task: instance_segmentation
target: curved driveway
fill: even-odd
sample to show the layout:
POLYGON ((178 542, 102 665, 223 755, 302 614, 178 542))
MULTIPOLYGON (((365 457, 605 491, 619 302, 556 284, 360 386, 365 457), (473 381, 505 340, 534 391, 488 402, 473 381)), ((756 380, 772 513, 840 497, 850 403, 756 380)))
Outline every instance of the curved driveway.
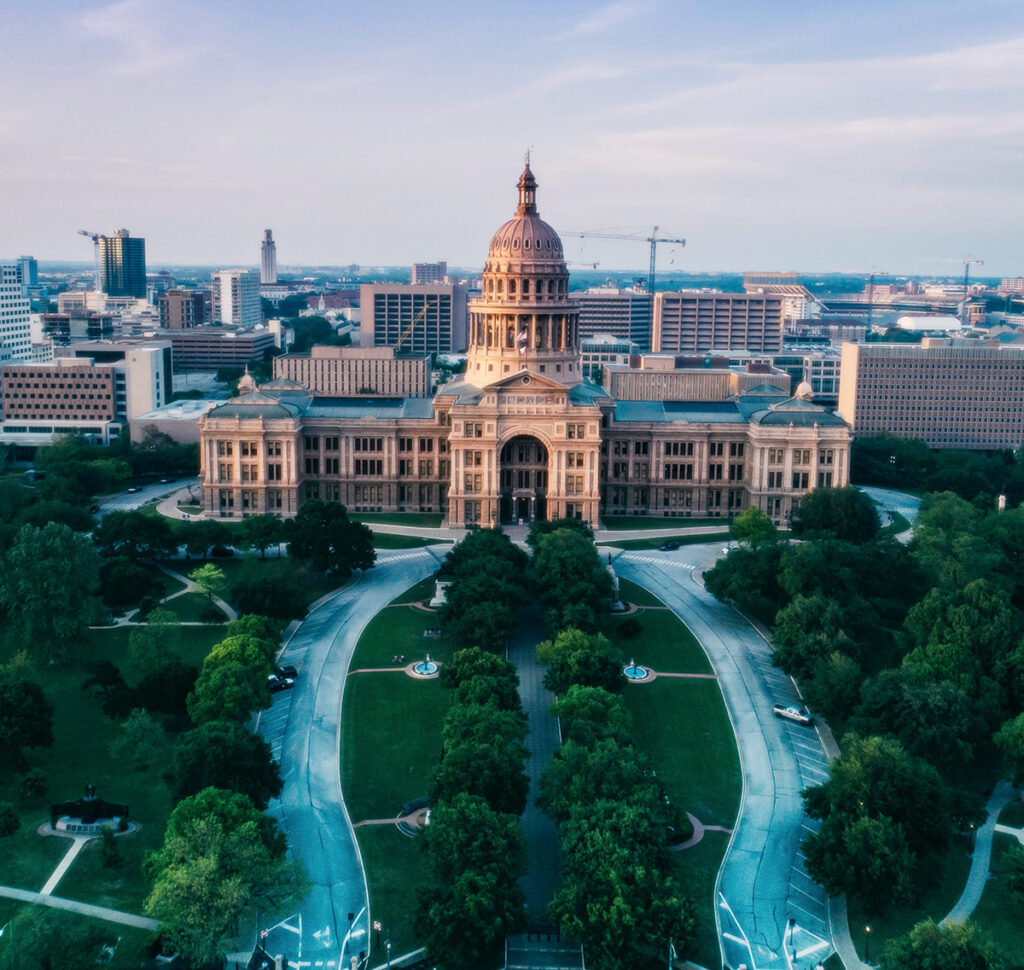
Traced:
POLYGON ((716 672, 734 728, 742 764, 744 794, 739 817, 720 872, 716 904, 721 943, 726 965, 736 967, 745 964, 752 970, 787 970, 823 962, 831 951, 825 892, 804 872, 798 845, 814 824, 804 814, 800 792, 804 787, 824 781, 828 775, 826 754, 815 730, 791 725, 772 716, 772 704, 798 699, 791 680, 772 666, 770 646, 742 616, 718 601, 692 578, 695 570, 709 567, 722 552, 721 543, 686 546, 674 553, 621 553, 613 560, 617 574, 652 591, 683 620, 703 646, 716 672))
POLYGON ((282 796, 269 807, 287 835, 292 855, 304 862, 313 888, 298 912, 271 928, 265 947, 270 954, 287 956, 289 967, 349 967, 350 958, 368 950, 370 919, 367 890, 358 847, 342 798, 339 765, 342 696, 349 665, 361 632, 372 617, 405 589, 434 572, 447 546, 382 555, 374 569, 358 576, 314 610, 292 635, 279 661, 295 665, 299 671, 294 690, 276 694, 273 706, 262 714, 258 728, 279 758, 284 784, 282 796))

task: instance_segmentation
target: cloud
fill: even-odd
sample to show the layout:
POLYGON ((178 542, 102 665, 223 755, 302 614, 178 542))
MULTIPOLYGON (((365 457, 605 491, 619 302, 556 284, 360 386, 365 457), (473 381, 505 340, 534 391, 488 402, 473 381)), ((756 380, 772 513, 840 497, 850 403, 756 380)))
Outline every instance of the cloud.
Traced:
POLYGON ((175 35, 185 19, 179 13, 173 18, 168 16, 166 9, 152 0, 120 0, 114 3, 87 11, 77 19, 76 26, 86 38, 109 41, 120 48, 111 69, 116 73, 139 75, 158 72, 184 63, 191 60, 208 49, 205 45, 196 43, 193 35, 197 32, 193 23, 189 25, 190 35, 187 40, 176 40, 175 35))
POLYGON ((593 35, 607 32, 637 17, 646 9, 646 5, 633 2, 613 2, 599 8, 559 35, 560 39, 593 35))

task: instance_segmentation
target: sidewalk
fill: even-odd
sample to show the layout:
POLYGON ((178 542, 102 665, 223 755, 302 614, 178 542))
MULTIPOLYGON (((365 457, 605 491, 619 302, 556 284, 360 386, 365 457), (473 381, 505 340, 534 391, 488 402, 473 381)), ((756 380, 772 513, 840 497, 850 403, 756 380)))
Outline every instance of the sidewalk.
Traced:
POLYGON ((90 917, 141 929, 156 930, 160 925, 158 921, 150 918, 97 906, 90 904, 36 892, 18 889, 12 887, 0 886, 0 897, 27 903, 39 904, 54 908, 78 913, 90 917))

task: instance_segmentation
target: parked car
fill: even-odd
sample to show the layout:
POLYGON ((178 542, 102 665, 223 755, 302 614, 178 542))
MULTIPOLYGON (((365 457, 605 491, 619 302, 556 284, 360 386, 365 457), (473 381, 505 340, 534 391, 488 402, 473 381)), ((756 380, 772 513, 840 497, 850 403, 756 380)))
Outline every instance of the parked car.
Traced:
POLYGON ((797 705, 774 704, 773 713, 778 717, 789 720, 804 726, 808 726, 813 725, 814 721, 813 717, 804 707, 797 705))
POLYGON ((680 549, 680 543, 674 539, 667 541, 659 547, 661 551, 672 551, 680 549))
POLYGON ((284 678, 291 678, 293 679, 297 677, 297 669, 292 665, 285 665, 276 669, 276 676, 284 678))
POLYGON ((134 485, 127 488, 126 491, 129 493, 137 493, 141 491, 141 486, 134 485))
POLYGON ((290 689, 294 686, 294 679, 289 677, 283 677, 271 673, 268 677, 268 684, 271 694, 285 690, 290 689))

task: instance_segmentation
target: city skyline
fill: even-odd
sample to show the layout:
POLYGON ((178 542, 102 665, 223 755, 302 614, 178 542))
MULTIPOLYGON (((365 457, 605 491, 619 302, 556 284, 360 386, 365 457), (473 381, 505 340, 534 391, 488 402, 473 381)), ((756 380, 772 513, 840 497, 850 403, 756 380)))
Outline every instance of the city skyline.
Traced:
POLYGON ((508 215, 501 205, 532 145, 543 217, 563 234, 569 263, 599 262, 609 270, 646 266, 644 244, 572 239, 570 230, 661 228, 688 239, 687 249, 661 248, 658 269, 693 272, 755 268, 955 275, 962 255, 985 259, 980 276, 1020 276, 1019 233, 1024 207, 1018 188, 1024 121, 1018 102, 1024 75, 1024 9, 1000 0, 963 4, 864 2, 854 11, 829 11, 799 0, 765 9, 759 4, 563 3, 552 12, 532 0, 512 9, 484 10, 464 2, 328 8, 304 2, 250 16, 241 2, 155 4, 147 0, 88 5, 46 1, 7 13, 0 39, 0 77, 12 96, 0 110, 0 253, 31 252, 42 260, 89 260, 90 242, 75 232, 123 224, 145 239, 150 263, 255 265, 264 228, 273 225, 282 265, 401 265, 428 259, 473 266, 494 225, 508 215))

